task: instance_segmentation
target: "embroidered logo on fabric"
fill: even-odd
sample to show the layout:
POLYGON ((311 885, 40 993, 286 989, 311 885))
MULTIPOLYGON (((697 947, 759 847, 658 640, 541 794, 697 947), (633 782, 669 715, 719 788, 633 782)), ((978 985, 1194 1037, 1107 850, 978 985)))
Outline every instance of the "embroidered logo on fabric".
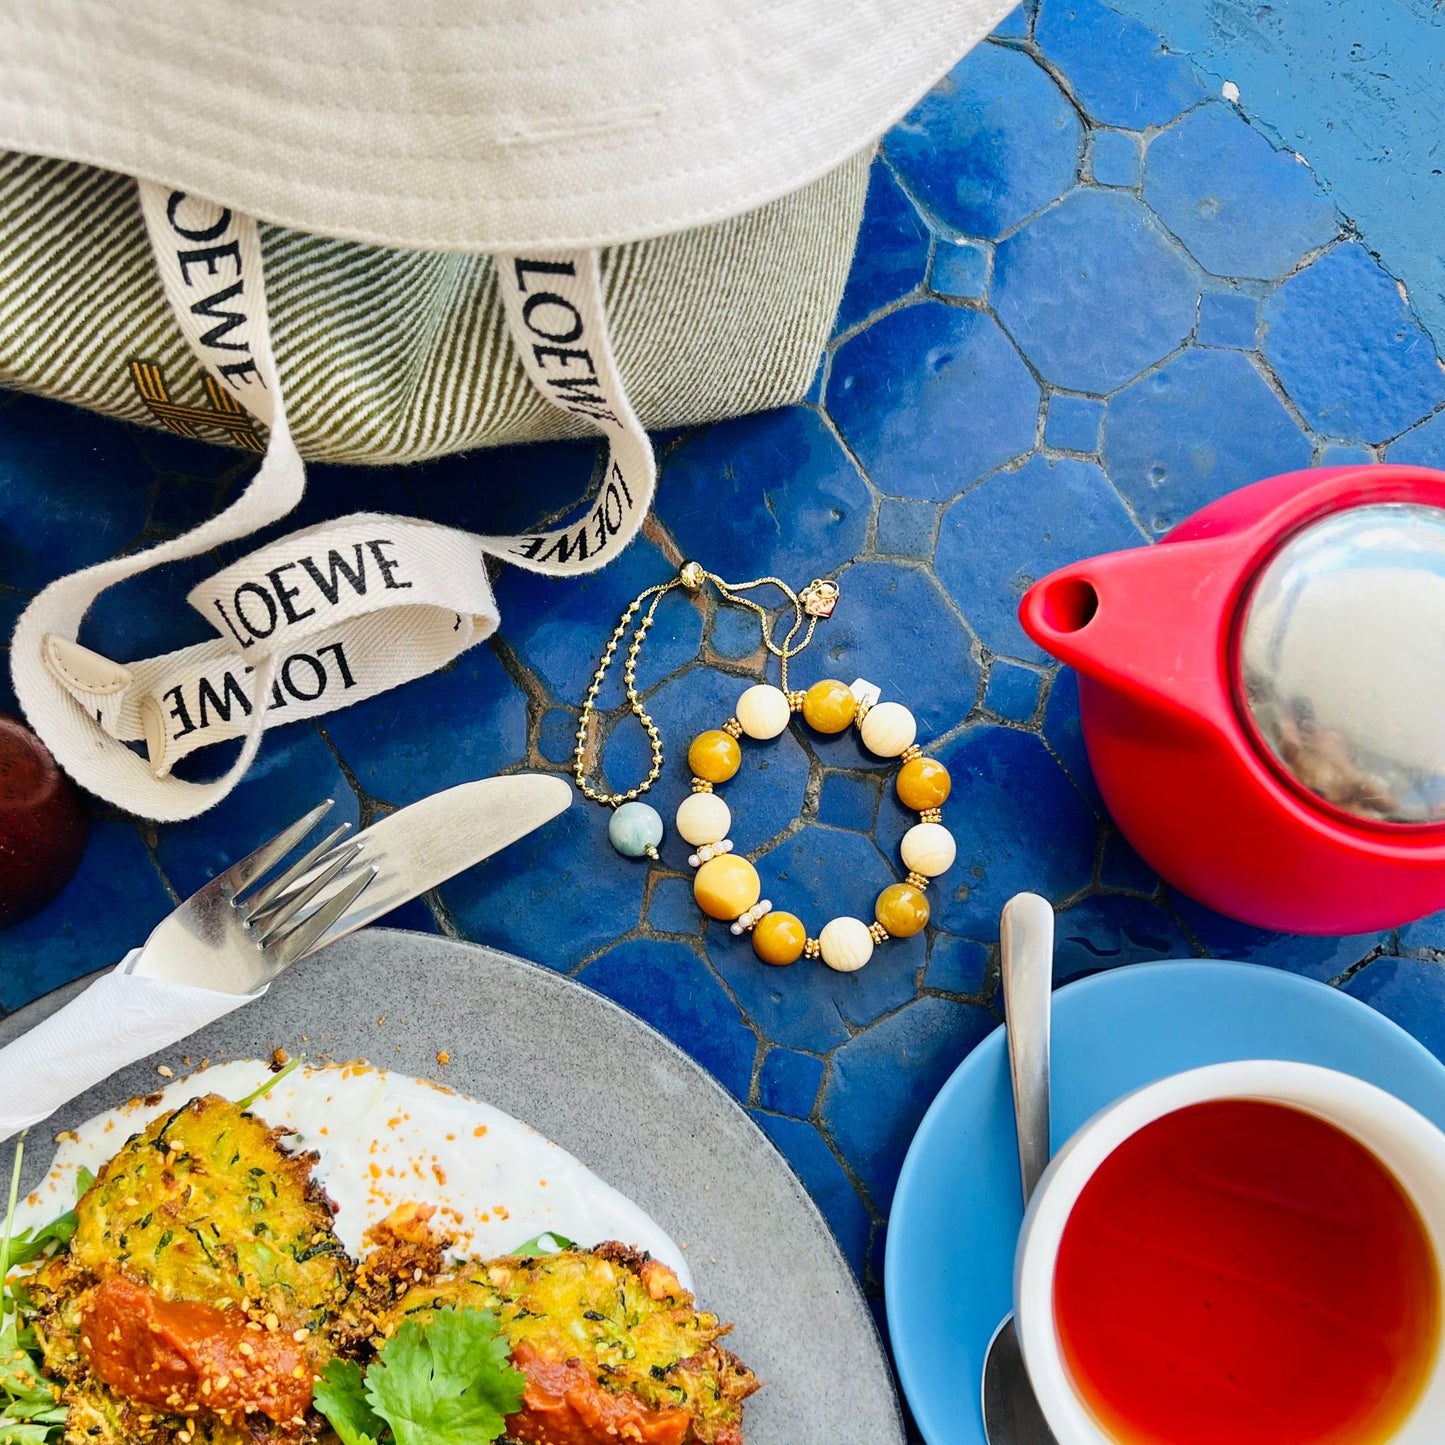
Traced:
POLYGON ((233 443, 251 451, 263 454, 265 445, 253 418, 227 389, 208 373, 202 372, 202 384, 209 406, 183 406, 172 400, 163 369, 155 362, 136 359, 129 362, 129 371, 137 392, 153 416, 172 432, 193 439, 200 437, 200 429, 218 430, 226 434, 233 443))

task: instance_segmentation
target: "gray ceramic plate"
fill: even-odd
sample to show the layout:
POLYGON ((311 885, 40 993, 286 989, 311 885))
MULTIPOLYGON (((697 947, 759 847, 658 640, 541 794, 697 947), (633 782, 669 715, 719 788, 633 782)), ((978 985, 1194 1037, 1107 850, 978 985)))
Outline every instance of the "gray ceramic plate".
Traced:
MULTIPOLYGON (((180 1059, 261 1057, 277 1046, 340 1060, 359 1057, 412 1074, 437 1076, 436 1052, 450 1051, 445 1083, 512 1113, 563 1146, 649 1212, 686 1249, 702 1303, 737 1325, 729 1344, 767 1384, 747 1405, 748 1445, 894 1445, 905 1438, 889 1368, 868 1309, 822 1217, 774 1147, 718 1084, 662 1036, 602 996, 536 965, 485 949, 429 936, 374 929, 359 934, 297 967, 260 999, 163 1055, 135 1065, 75 1101, 45 1127, 53 1133, 157 1086, 158 1063, 183 1071, 180 1059)), ((9 1041, 69 998, 79 984, 56 992, 0 1022, 0 1045, 9 1041)), ((49 1167, 49 1148, 32 1153, 27 1188, 49 1167)), ((0 1159, 0 1178, 9 1177, 8 1148, 0 1159)))

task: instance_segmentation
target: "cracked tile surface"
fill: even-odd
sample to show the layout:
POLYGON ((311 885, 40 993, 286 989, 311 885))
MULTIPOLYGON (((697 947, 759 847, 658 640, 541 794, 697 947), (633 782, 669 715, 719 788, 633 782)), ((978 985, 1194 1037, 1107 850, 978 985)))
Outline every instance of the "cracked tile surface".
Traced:
MULTIPOLYGON (((1298 161, 1279 151, 1143 26, 1092 0, 1046 0, 1020 9, 886 137, 875 162, 858 254, 824 366, 804 403, 665 438, 657 509, 647 537, 603 574, 565 583, 509 571, 498 582, 502 635, 444 672, 336 715, 269 734, 254 773, 226 803, 196 822, 156 829, 103 813, 79 876, 47 912, 0 935, 0 1004, 12 1009, 138 942, 174 900, 329 790, 363 821, 465 777, 526 767, 568 772, 580 698, 615 619, 632 597, 691 555, 729 578, 838 576, 844 599, 793 675, 866 675, 909 706, 956 781, 946 817, 960 844, 926 935, 884 947, 860 974, 770 968, 693 906, 684 854, 670 837, 652 874, 607 846, 605 812, 583 804, 396 919, 501 947, 569 973, 648 1018, 720 1078, 792 1162, 875 1299, 888 1205, 911 1130, 950 1069, 997 1023, 997 909, 1014 890, 1037 889, 1060 906, 1057 981, 1173 954, 1243 958, 1341 984, 1445 1054, 1445 917, 1383 934, 1320 940, 1270 935, 1223 919, 1163 886, 1108 822, 1087 769, 1074 679, 1025 640, 1014 615, 1022 590, 1053 567, 1100 550, 1143 545, 1207 501, 1273 472, 1381 458, 1445 467, 1445 371, 1396 284, 1298 161)), ((239 454, 113 423, 30 397, 0 396, 0 623, 8 630, 31 593, 57 575, 192 526, 233 496, 252 465, 239 454)), ((866 909, 893 869, 906 817, 883 770, 849 738, 792 735, 753 749, 728 789, 739 846, 758 858, 768 896, 810 918, 866 909)), ((313 468, 306 502, 269 535, 367 506, 488 532, 519 528, 584 492, 598 459, 591 443, 479 453, 408 468, 313 468)), ((668 820, 688 787, 680 762, 692 732, 726 718, 740 690, 766 672, 755 618, 677 595, 664 601, 639 676, 671 757, 652 799, 668 820)), ((97 608, 86 640, 127 659, 207 636, 182 599, 214 557, 116 591, 97 608)), ((646 773, 647 743, 630 718, 608 717, 601 762, 615 786, 646 773)))

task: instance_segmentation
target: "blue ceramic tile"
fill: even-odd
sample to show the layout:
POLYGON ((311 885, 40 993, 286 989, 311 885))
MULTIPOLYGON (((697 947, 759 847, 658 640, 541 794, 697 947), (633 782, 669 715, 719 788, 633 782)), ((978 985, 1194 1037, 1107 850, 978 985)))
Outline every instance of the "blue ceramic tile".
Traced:
POLYGON ((1445 951, 1445 912, 1438 912, 1416 921, 1400 929, 1398 939, 1399 950, 1405 952, 1427 951, 1439 953, 1445 951))
POLYGON ((1175 349, 1194 327, 1198 288, 1189 263, 1136 198, 1121 191, 1079 190, 999 245, 995 258, 992 301, 1000 319, 1047 382, 1068 390, 1107 393, 1175 349))
MULTIPOLYGON (((525 533, 548 518, 560 522, 563 515, 575 511, 580 500, 596 487, 604 452, 599 441, 574 440, 464 452, 395 469, 420 515, 435 521, 485 535, 525 533)), ((368 469, 348 469, 353 476, 368 469)))
POLYGON ((928 268, 931 234, 881 157, 873 162, 854 264, 850 271, 834 328, 838 334, 850 329, 871 315, 922 285, 928 268))
POLYGON ((996 653, 1036 661, 1047 661, 1047 655, 1026 637, 1017 619, 1017 606, 1028 587, 1055 569, 1080 558, 1137 545, 1142 539, 1098 466, 1083 461, 1035 457, 1017 472, 1001 472, 963 496, 944 514, 936 554, 936 572, 986 646, 996 653))
POLYGON ((1352 466, 1374 464, 1375 458, 1367 447, 1342 444, 1325 446, 1321 451, 1318 463, 1321 467, 1352 466))
POLYGON ((178 560, 158 569, 125 580, 106 590, 87 612, 80 640, 106 657, 123 663, 169 652, 195 643, 215 640, 219 631, 185 600, 190 589, 214 575, 218 568, 213 555, 178 560))
POLYGON ((1366 934, 1338 937, 1325 937, 1274 933, 1222 916, 1175 890, 1172 897, 1172 907, 1210 956, 1277 967, 1322 981, 1337 977, 1388 941, 1389 934, 1366 934))
POLYGON ((1204 346, 1250 350, 1254 348, 1259 322, 1259 300, 1245 293, 1207 290, 1201 296, 1197 341, 1204 346))
POLYGON ((567 971, 637 925, 641 910, 647 871, 638 860, 622 858, 607 840, 607 810, 578 802, 562 815, 440 887, 440 894, 463 936, 517 954, 554 969, 567 971), (579 886, 562 886, 562 880, 571 880, 579 886))
POLYGON ((1169 55, 1157 35, 1138 22, 1124 17, 1098 0, 1042 0, 1033 36, 1049 60, 1063 71, 1076 97, 1093 119, 1107 125, 1135 129, 1163 125, 1206 96, 1204 88, 1188 61, 1169 55))
POLYGON ((1073 671, 1065 666, 1056 675, 1045 707, 1042 735, 1050 750, 1058 759, 1065 773, 1097 814, 1104 815, 1104 805, 1091 771, 1083 738, 1079 709, 1078 677, 1073 671))
MULTIPOLYGON (((809 408, 793 407, 719 423, 685 440, 668 458, 662 470, 657 510, 684 553, 730 581, 743 581, 771 571, 797 587, 844 564, 863 546, 871 505, 869 490, 821 416, 809 408)), ((834 362, 829 387, 830 400, 840 391, 838 359, 834 362)), ((861 335, 863 340, 891 321, 892 316, 861 335)))
POLYGON ((946 933, 939 933, 932 939, 924 981, 924 989, 941 992, 977 996, 982 990, 987 976, 989 949, 985 944, 946 933))
POLYGON ((860 777, 851 774, 829 771, 824 774, 818 806, 818 820, 827 825, 862 832, 870 832, 874 824, 878 804, 879 779, 875 777, 860 777))
POLYGON ((959 234, 997 238, 1064 192, 1075 179, 1083 132, 1076 113, 1048 74, 1022 51, 984 43, 967 55, 884 139, 884 151, 906 185, 928 213, 959 234))
POLYGON ((940 880, 934 903, 934 925, 973 938, 996 938, 998 913, 1009 897, 1024 890, 1037 892, 1056 902, 1088 888, 1093 875, 1098 833, 1090 809, 1036 735, 1000 726, 974 725, 956 741, 936 753, 954 778, 954 798, 945 809, 945 824, 956 837, 959 852, 953 869, 940 880))
POLYGON ((1002 19, 992 32, 997 36, 1017 38, 1025 38, 1029 35, 1037 8, 1037 0, 1027 0, 1002 19))
POLYGON ((140 947, 156 924, 175 907, 136 829, 128 822, 100 818, 93 823, 89 844, 78 871, 60 895, 38 914, 0 932, 0 1004, 11 1010, 81 975, 116 964, 132 948, 140 947))
MULTIPOLYGON (((760 658, 763 647, 759 620, 748 611, 719 605, 714 612, 712 626, 707 638, 708 644, 717 657, 733 661, 760 658)), ((781 594, 765 592, 769 604, 782 602, 781 594)), ((782 631, 786 631, 787 624, 782 624, 782 631)))
POLYGON ((442 931, 435 915, 423 897, 409 901, 377 919, 371 926, 375 927, 425 933, 438 933, 442 931))
POLYGON ((1403 302, 1396 284, 1359 243, 1337 245, 1277 289, 1264 303, 1264 354, 1310 425, 1323 436, 1350 441, 1381 442, 1403 431, 1445 401, 1445 379, 1430 340, 1403 302))
POLYGON ((1152 141, 1147 152, 1144 198, 1207 271, 1219 276, 1275 279, 1284 276, 1304 255, 1330 241, 1339 231, 1339 218, 1309 169, 1290 152, 1277 150, 1231 106, 1217 102, 1199 107, 1152 141))
POLYGON ((1047 406, 1044 439, 1046 446, 1059 450, 1086 453, 1097 452, 1104 415, 1104 402, 1095 399, 1056 393, 1050 396, 1047 406))
POLYGON ((812 1125, 754 1110, 753 1117, 787 1159, 818 1205, 851 1267, 860 1278, 864 1271, 871 1225, 868 1214, 842 1167, 812 1125))
MULTIPOLYGON (((159 475, 168 474, 188 484, 248 476, 256 470, 257 460, 254 454, 231 447, 183 437, 162 428, 129 424, 125 429, 150 469, 159 475)), ((200 389, 198 385, 195 400, 200 401, 200 389)))
POLYGON ((1102 887, 1153 895, 1159 883, 1158 876, 1138 854, 1121 833, 1111 833, 1106 836, 1101 857, 1099 880, 1102 887))
POLYGON ((1310 465, 1313 447, 1247 357, 1234 351, 1191 350, 1118 393, 1109 403, 1103 461, 1111 479, 1143 524, 1155 534, 1162 534, 1212 500, 1248 483, 1310 465))
POLYGON ((828 398, 829 412, 876 487, 890 495, 940 501, 1033 446, 1040 395, 1038 386, 992 318, 979 312, 928 302, 893 312, 843 345, 834 358, 828 398))
POLYGON ((773 1048, 765 1055, 759 1077, 759 1100, 764 1109, 805 1120, 812 1112, 826 1067, 821 1059, 784 1048, 773 1048))
POLYGON ((1146 899, 1117 896, 1091 896, 1060 912, 1056 919, 1054 977, 1056 985, 1119 966, 1141 962, 1190 957, 1194 952, 1177 922, 1166 909, 1146 899))
MULTIPOLYGON (((254 765, 227 799, 198 817, 159 828, 156 855, 175 889, 186 897, 213 876, 273 836, 329 796, 336 803, 322 825, 328 831, 344 822, 359 823, 359 802, 332 754, 312 723, 305 721, 267 731, 254 765)), ((209 764, 207 752, 195 756, 209 764)))
POLYGON ((930 1102, 959 1062, 995 1027, 995 1018, 984 1008, 932 996, 921 998, 843 1046, 835 1053, 832 1076, 825 1088, 822 1107, 826 1127, 874 1203, 881 1210, 887 1211, 908 1144, 930 1102))
MULTIPOLYGON (((783 969, 760 963, 747 938, 733 939, 726 925, 712 923, 709 927, 709 956, 747 1012, 772 1040, 813 1052, 825 1052, 848 1036, 848 1024, 861 1027, 915 997, 917 972, 924 959, 924 939, 893 940, 878 948, 865 968, 850 974, 835 973, 821 964, 804 960, 783 969)), ((806 828, 756 859, 764 896, 777 908, 797 915, 813 937, 834 916, 851 916, 871 923, 876 895, 900 876, 897 866, 886 859, 871 839, 855 833, 806 828)))
POLYGON ((1125 132, 1106 129, 1095 129, 1091 132, 1089 156, 1091 173, 1096 184, 1109 187, 1132 188, 1139 186, 1142 171, 1142 154, 1139 139, 1125 132))
POLYGON ((881 499, 877 524, 877 550, 884 555, 926 558, 932 553, 939 512, 935 504, 888 497, 881 499))
POLYGON ((1437 962, 1382 957, 1361 970, 1344 985, 1345 991, 1374 1007, 1412 1034, 1438 1057, 1445 1061, 1445 966, 1437 962))
POLYGON ((1445 469, 1445 411, 1441 411, 1407 432, 1391 445, 1386 453, 1386 460, 1393 463, 1411 464, 1445 469))
POLYGON ((705 920, 695 899, 691 878, 660 877, 654 882, 647 910, 647 924, 657 932, 699 936, 705 920))
POLYGON ((745 1101, 750 1088, 758 1040, 705 963, 690 946, 679 942, 636 940, 617 945, 588 966, 581 976, 586 985, 611 998, 675 1040, 738 1098, 745 1101))
POLYGON ((1034 670, 1000 658, 992 662, 984 697, 984 707, 997 716, 1018 722, 1025 722, 1032 718, 1038 706, 1042 677, 1034 670))
POLYGON ((578 712, 571 707, 556 706, 547 709, 541 718, 538 739, 539 752, 547 761, 561 766, 570 767, 573 759, 578 725, 578 712))
POLYGON ((370 796, 400 806, 444 788, 490 776, 524 760, 527 731, 527 701, 485 642, 464 653, 450 668, 381 694, 325 718, 323 726, 352 773, 370 796))
MULTIPOLYGON (((912 566, 888 562, 859 562, 840 573, 841 599, 832 619, 821 625, 811 648, 792 664, 798 684, 804 686, 822 677, 835 676, 847 683, 860 676, 880 687, 884 698, 901 702, 915 714, 921 741, 955 727, 973 706, 981 671, 970 638, 947 594, 931 574, 912 566)), ((832 765, 880 768, 880 761, 859 746, 855 728, 832 740, 808 732, 819 758, 832 765)))
POLYGON ((134 544, 146 520, 152 491, 151 472, 121 426, 96 415, 36 398, 22 397, 0 412, 0 579, 11 587, 32 591, 62 574, 106 559, 134 544))
POLYGON ((940 237, 936 243, 929 278, 930 288, 941 295, 968 300, 983 300, 987 294, 993 248, 988 243, 965 238, 951 239, 940 237))

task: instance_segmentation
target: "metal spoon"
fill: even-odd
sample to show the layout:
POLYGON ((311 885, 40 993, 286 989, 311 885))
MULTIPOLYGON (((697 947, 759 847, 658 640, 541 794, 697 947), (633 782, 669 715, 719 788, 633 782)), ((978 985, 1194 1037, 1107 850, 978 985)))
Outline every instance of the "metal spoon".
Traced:
MULTIPOLYGON (((1052 905, 1036 894, 1022 893, 1009 900, 1002 911, 1000 929, 1002 985, 1023 1194, 1025 1207, 1050 1158, 1049 1086, 1050 1018, 1054 924, 1052 905)), ((988 1347, 982 1383, 984 1425, 989 1445, 1058 1445, 1037 1402, 1022 1359, 1012 1312, 1000 1324, 988 1347)))

